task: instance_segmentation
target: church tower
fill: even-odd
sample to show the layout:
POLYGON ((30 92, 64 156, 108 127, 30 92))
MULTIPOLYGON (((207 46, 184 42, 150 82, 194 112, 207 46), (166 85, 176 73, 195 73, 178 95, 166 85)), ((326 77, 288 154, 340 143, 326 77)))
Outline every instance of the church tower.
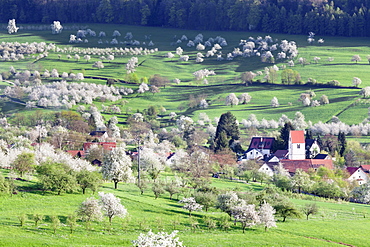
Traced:
POLYGON ((289 142, 288 147, 289 155, 289 159, 294 160, 304 160, 306 157, 305 141, 304 132, 303 130, 299 131, 290 131, 289 142))

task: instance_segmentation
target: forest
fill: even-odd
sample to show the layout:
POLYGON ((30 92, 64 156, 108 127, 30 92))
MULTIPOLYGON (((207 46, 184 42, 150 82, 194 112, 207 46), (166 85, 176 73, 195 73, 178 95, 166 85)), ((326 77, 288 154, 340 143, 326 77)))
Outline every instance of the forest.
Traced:
POLYGON ((0 22, 6 22, 10 19, 16 19, 21 23, 49 23, 56 20, 71 23, 109 23, 134 25, 168 27, 185 29, 208 30, 260 31, 272 33, 303 34, 314 32, 321 35, 358 36, 370 36, 369 7, 370 1, 351 0, 347 1, 341 0, 330 1, 322 0, 275 0, 271 1, 261 0, 211 0, 207 1, 197 0, 186 0, 182 1, 170 0, 45 0, 1 0, 0 22))

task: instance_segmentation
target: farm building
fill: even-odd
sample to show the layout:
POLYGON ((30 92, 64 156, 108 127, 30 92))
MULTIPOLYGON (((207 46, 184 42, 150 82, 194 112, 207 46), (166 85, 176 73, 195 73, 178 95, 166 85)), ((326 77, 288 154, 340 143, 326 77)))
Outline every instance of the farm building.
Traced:
POLYGON ((348 179, 350 181, 355 181, 359 184, 358 185, 366 184, 365 183, 369 182, 369 178, 367 174, 365 172, 361 167, 347 167, 346 170, 349 174, 350 175, 348 179))
POLYGON ((320 154, 320 148, 316 140, 312 139, 305 139, 305 131, 290 131, 288 146, 288 150, 278 150, 272 153, 274 138, 270 137, 253 137, 249 148, 245 153, 243 159, 246 160, 255 160, 260 162, 261 166, 259 170, 271 176, 274 174, 274 168, 280 163, 292 176, 298 168, 306 172, 312 169, 316 170, 322 166, 326 167, 329 169, 335 169, 331 157, 325 154, 320 154))

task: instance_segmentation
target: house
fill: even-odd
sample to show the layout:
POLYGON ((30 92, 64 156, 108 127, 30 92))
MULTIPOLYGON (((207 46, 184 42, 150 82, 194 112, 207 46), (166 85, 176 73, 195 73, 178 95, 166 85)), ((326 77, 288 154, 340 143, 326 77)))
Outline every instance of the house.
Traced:
POLYGON ((106 131, 100 130, 96 130, 98 131, 94 131, 90 132, 90 136, 91 136, 100 141, 103 141, 107 139, 108 137, 108 133, 106 131))
POLYGON ((369 178, 367 174, 365 172, 361 167, 347 167, 346 170, 350 175, 348 179, 347 180, 351 181, 355 181, 359 184, 358 185, 366 184, 365 183, 369 182, 369 178))
POLYGON ((328 154, 319 154, 315 156, 314 159, 331 159, 331 156, 328 154))
POLYGON ((257 170, 260 172, 262 172, 266 174, 271 177, 274 175, 274 171, 273 166, 266 163, 265 163, 257 170))
POLYGON ((264 155, 262 152, 257 149, 251 149, 244 153, 244 155, 245 159, 250 160, 258 160, 263 159, 264 155))
POLYGON ((105 150, 111 151, 114 148, 116 148, 116 142, 85 142, 83 145, 83 149, 86 153, 90 149, 92 145, 96 145, 100 146, 105 150))
MULTIPOLYGON (((92 145, 97 145, 102 147, 104 151, 105 150, 110 151, 114 148, 116 148, 116 142, 85 142, 83 145, 83 150, 69 150, 65 151, 67 152, 73 156, 73 157, 84 158, 87 156, 92 145)), ((99 165, 98 163, 97 165, 99 165)))
POLYGON ((309 159, 315 158, 320 152, 321 150, 319 145, 316 139, 307 139, 305 140, 306 152, 306 158, 309 159))
POLYGON ((306 157, 306 151, 305 144, 304 131, 302 130, 300 131, 290 131, 288 146, 289 154, 289 159, 292 160, 304 160, 306 157))
POLYGON ((96 159, 95 158, 92 162, 91 160, 91 164, 95 166, 100 166, 98 167, 102 166, 102 162, 100 160, 96 159))
POLYGON ((369 173, 370 169, 370 165, 361 165, 360 167, 362 168, 365 173, 369 173))
POLYGON ((334 169, 333 161, 329 155, 325 154, 320 154, 320 147, 316 139, 305 139, 305 133, 302 129, 297 131, 290 131, 289 133, 288 150, 277 150, 275 153, 271 154, 272 147, 275 139, 270 137, 253 137, 248 150, 244 154, 243 158, 248 160, 252 159, 257 160, 262 160, 266 163, 263 163, 259 170, 272 176, 274 172, 274 167, 279 164, 293 176, 298 168, 306 172, 310 170, 317 170, 318 168, 323 166, 329 169, 334 169))
POLYGON ((81 150, 67 150, 67 153, 71 154, 73 157, 84 158, 86 154, 85 155, 85 151, 81 150))
POLYGON ((289 151, 287 150, 277 150, 273 155, 279 159, 279 160, 284 159, 288 159, 289 155, 289 151))
POLYGON ((247 151, 244 152, 243 159, 252 160, 250 159, 258 160, 263 159, 271 155, 271 152, 275 138, 271 137, 253 137, 251 140, 250 145, 247 151))
MULTIPOLYGON (((328 168, 329 169, 334 169, 334 166, 332 160, 328 159, 329 160, 309 159, 297 160, 283 159, 279 161, 285 170, 286 169, 291 175, 294 175, 297 169, 300 169, 306 172, 307 172, 311 169, 316 170, 320 167, 323 166, 328 168)), ((273 167, 279 163, 273 162, 267 162, 266 164, 270 166, 268 167, 273 167)))

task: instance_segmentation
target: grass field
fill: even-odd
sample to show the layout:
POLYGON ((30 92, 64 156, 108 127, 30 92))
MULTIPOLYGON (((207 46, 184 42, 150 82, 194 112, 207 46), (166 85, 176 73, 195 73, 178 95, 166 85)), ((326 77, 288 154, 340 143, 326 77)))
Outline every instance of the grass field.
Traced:
MULTIPOLYGON (((204 63, 195 63, 194 59, 198 51, 194 47, 188 48, 185 42, 178 44, 172 44, 184 34, 191 40, 200 32, 192 30, 184 30, 115 25, 84 24, 96 32, 105 31, 108 36, 101 38, 104 42, 111 40, 113 31, 118 30, 123 35, 117 40, 124 41, 123 36, 128 32, 132 32, 134 38, 141 42, 150 42, 143 37, 149 34, 154 46, 160 50, 152 55, 138 56, 139 62, 146 60, 136 71, 138 78, 147 77, 157 74, 164 76, 171 80, 178 78, 183 82, 179 85, 175 85, 161 89, 161 93, 153 96, 149 93, 145 95, 132 95, 127 97, 128 103, 121 106, 122 112, 132 113, 152 105, 165 107, 168 112, 174 112, 191 116, 195 119, 200 112, 206 112, 212 119, 227 111, 232 111, 239 121, 248 118, 249 114, 255 114, 259 120, 263 118, 277 120, 283 113, 292 119, 296 111, 301 111, 307 119, 315 123, 319 121, 325 122, 330 120, 333 115, 338 115, 343 122, 350 124, 360 123, 367 115, 367 110, 365 105, 347 108, 357 99, 360 89, 348 88, 327 88, 299 86, 289 86, 279 85, 280 76, 277 81, 278 85, 258 84, 246 87, 237 78, 242 72, 262 70, 271 64, 261 63, 258 57, 245 58, 239 57, 231 61, 217 61, 214 57, 205 59, 204 63), (331 104, 317 107, 304 107, 298 101, 299 95, 309 89, 315 90, 317 100, 324 94, 328 96, 331 104), (250 104, 231 107, 224 105, 224 99, 230 92, 239 95, 247 91, 253 98, 250 104), (202 85, 194 79, 192 73, 203 68, 216 71, 216 75, 208 77, 209 85, 202 85), (208 109, 188 108, 188 100, 191 95, 196 97, 201 95, 205 96, 210 105, 208 109), (164 58, 167 52, 174 52, 179 45, 190 58, 188 62, 179 62, 176 58, 172 59, 164 58), (270 101, 273 96, 277 97, 281 106, 277 108, 270 108, 270 101)), ((311 64, 305 66, 297 65, 292 68, 300 72, 303 82, 311 77, 322 83, 335 79, 341 82, 342 86, 351 86, 353 77, 359 77, 363 81, 360 87, 370 86, 370 81, 366 78, 368 62, 365 55, 370 54, 370 48, 366 46, 369 38, 319 37, 325 39, 325 44, 308 45, 305 36, 273 34, 272 37, 278 41, 283 39, 296 41, 299 51, 298 57, 305 57, 311 64), (362 56, 363 60, 358 63, 351 62, 351 57, 356 54, 362 56), (318 56, 322 59, 316 64, 311 62, 314 56, 318 56), (328 57, 333 57, 334 61, 330 62, 326 61, 328 57)), ((58 53, 50 51, 49 56, 36 62, 32 59, 21 60, 16 62, 0 62, 0 71, 8 71, 10 66, 14 66, 17 70, 40 70, 57 68, 60 74, 64 72, 82 73, 87 77, 95 76, 122 79, 126 78, 125 64, 131 56, 116 56, 114 61, 104 62, 105 68, 99 70, 91 67, 93 62, 99 60, 100 55, 93 55, 90 61, 83 60, 83 54, 78 62, 73 58, 67 60, 66 53, 62 53, 59 60, 58 53)), ((114 45, 98 44, 99 37, 87 37, 90 43, 68 44, 70 34, 76 34, 74 30, 64 30, 60 35, 52 35, 50 31, 32 31, 20 30, 17 34, 9 35, 4 32, 0 32, 1 42, 41 42, 54 43, 59 47, 72 47, 84 49, 91 47, 103 48, 114 45)), ((223 36, 229 44, 221 50, 223 54, 230 52, 239 44, 240 39, 246 39, 250 36, 255 37, 268 35, 263 33, 241 32, 214 32, 202 31, 205 40, 211 37, 223 36)), ((2 104, 3 113, 10 113, 22 111, 22 107, 2 104)), ((85 82, 98 83, 103 84, 104 80, 85 79, 85 82)), ((117 116, 124 122, 125 116, 117 116)), ((106 101, 105 105, 114 104, 106 101)), ((255 78, 263 80, 262 76, 255 78)), ((71 52, 72 58, 75 53, 71 52)), ((96 102, 98 106, 102 103, 96 102)))
MULTIPOLYGON (((368 117, 368 100, 358 100, 360 88, 370 86, 370 81, 367 76, 369 65, 366 56, 370 53, 369 38, 317 37, 326 39, 323 45, 308 45, 305 36, 240 32, 214 32, 202 31, 205 40, 210 37, 223 36, 229 44, 221 50, 223 54, 230 52, 239 44, 240 39, 259 36, 271 35, 275 39, 295 40, 299 49, 299 57, 305 57, 311 64, 303 66, 297 64, 293 69, 300 73, 303 81, 313 78, 322 83, 332 80, 338 80, 344 88, 331 88, 316 86, 280 85, 280 75, 276 84, 256 83, 247 87, 237 79, 243 71, 259 71, 272 64, 261 63, 258 57, 246 58, 239 57, 232 61, 218 61, 214 58, 206 58, 203 63, 195 63, 196 50, 181 43, 185 54, 191 57, 187 63, 164 57, 167 52, 174 52, 179 45, 170 45, 184 34, 192 40, 200 31, 114 25, 87 25, 96 32, 105 31, 108 37, 102 39, 110 41, 114 30, 119 30, 123 37, 126 32, 132 32, 136 40, 148 42, 143 36, 149 35, 159 51, 151 55, 138 56, 139 62, 146 61, 136 69, 138 78, 159 74, 171 80, 178 77, 182 82, 178 85, 165 86, 156 96, 149 93, 142 95, 133 94, 123 98, 129 103, 109 102, 94 102, 97 106, 115 104, 119 105, 123 113, 118 115, 119 121, 125 122, 127 113, 133 113, 153 105, 166 107, 167 111, 164 115, 173 112, 190 116, 196 120, 200 112, 205 112, 212 119, 229 110, 240 120, 247 119, 250 114, 255 114, 259 120, 266 119, 278 119, 283 113, 292 119, 297 111, 301 111, 307 119, 315 123, 319 121, 328 122, 334 114, 347 124, 358 124, 368 117), (323 95, 329 96, 330 104, 317 107, 304 107, 298 101, 299 95, 309 89, 315 90, 317 100, 323 95), (230 93, 234 93, 238 96, 247 92, 253 97, 249 104, 230 107, 224 104, 225 97, 230 93), (209 85, 204 85, 194 79, 192 73, 200 69, 214 70, 217 75, 208 77, 209 85), (189 97, 205 96, 210 105, 208 109, 188 108, 189 97), (359 88, 351 88, 353 76, 363 79, 359 88), (269 103, 274 95, 279 99, 280 107, 272 108, 269 103), (354 54, 360 55, 363 60, 356 64, 350 61, 354 54), (314 56, 322 58, 318 64, 311 63, 314 56), (328 57, 333 57, 335 61, 327 62, 328 57)), ((339 203, 315 201, 320 208, 318 215, 310 216, 309 220, 288 218, 286 222, 278 221, 278 227, 265 232, 261 226, 249 229, 243 234, 239 224, 232 225, 230 231, 208 230, 204 222, 204 216, 208 216, 216 220, 225 214, 213 208, 206 212, 195 212, 191 218, 176 200, 170 200, 167 194, 155 200, 150 188, 141 196, 137 187, 131 184, 120 184, 117 190, 113 190, 113 184, 106 182, 100 191, 113 193, 120 198, 130 214, 129 219, 123 220, 115 218, 111 228, 107 220, 91 224, 91 229, 86 229, 85 223, 80 221, 74 233, 70 234, 66 221, 67 216, 74 213, 83 200, 94 195, 88 194, 65 194, 58 196, 51 193, 42 194, 34 190, 35 181, 17 181, 20 192, 12 197, 0 196, 0 246, 130 246, 132 241, 141 233, 149 230, 170 232, 175 229, 179 231, 178 237, 188 246, 337 246, 345 244, 353 246, 370 246, 366 233, 370 226, 368 218, 370 211, 369 206, 344 202, 339 203), (25 213, 30 218, 36 213, 47 216, 36 228, 32 219, 28 220, 22 228, 17 217, 25 213), (50 219, 53 214, 60 218, 62 224, 54 235, 50 219), (196 220, 199 224, 197 229, 193 230, 191 226, 196 220)), ((36 62, 32 58, 13 62, 0 61, 0 72, 8 71, 10 66, 14 66, 17 70, 42 70, 57 68, 60 74, 64 72, 83 73, 87 77, 99 76, 109 78, 126 79, 125 64, 132 56, 116 56, 114 61, 104 62, 105 68, 99 70, 92 67, 93 62, 99 60, 100 55, 93 55, 89 62, 83 60, 67 59, 65 52, 59 60, 58 53, 51 51, 47 57, 36 62)), ((98 44, 98 37, 88 37, 90 43, 68 44, 69 35, 77 32, 65 29, 60 35, 52 35, 50 31, 20 31, 16 34, 10 35, 4 31, 0 32, 1 42, 41 42, 54 43, 59 47, 75 47, 83 49, 94 47, 104 48, 108 46, 98 44)), ((262 190, 264 186, 257 183, 246 184, 228 180, 214 179, 212 185, 221 190, 262 190)), ((24 107, 6 101, 0 103, 2 113, 9 114, 26 111, 24 107)), ((369 137, 351 137, 350 139, 370 144, 369 137)), ((293 199, 294 203, 300 207, 311 201, 300 199, 293 199)), ((85 79, 85 82, 105 84, 105 80, 85 79)), ((3 89, 9 84, 1 81, 0 88, 3 89)), ((136 85, 120 84, 137 89, 136 85)), ((7 170, 1 170, 2 174, 7 174, 7 170)), ((112 116, 105 114, 107 120, 112 116)), ((262 76, 255 78, 263 80, 262 76)))
MULTIPOLYGON (((226 232, 219 229, 207 230, 203 217, 207 216, 216 220, 226 214, 212 208, 207 212, 194 212, 191 218, 176 200, 177 195, 170 201, 168 193, 155 200, 150 188, 146 190, 144 195, 140 195, 139 191, 135 185, 129 184, 120 184, 117 190, 113 190, 113 184, 107 183, 99 190, 108 193, 113 193, 120 198, 122 203, 127 209, 130 215, 128 219, 114 218, 111 228, 106 219, 102 222, 93 222, 88 230, 85 226, 85 222, 77 221, 78 225, 74 233, 70 235, 69 228, 66 224, 66 217, 74 212, 85 199, 94 195, 88 194, 63 194, 59 196, 52 193, 41 194, 36 191, 20 192, 12 197, 2 196, 0 202, 0 246, 131 246, 131 240, 136 239, 138 235, 151 229, 155 232, 164 230, 170 232, 174 229, 179 230, 178 237, 187 246, 329 246, 338 246, 339 242, 356 246, 368 246, 370 242, 366 236, 366 231, 370 226, 367 216, 370 214, 370 207, 366 205, 354 204, 345 202, 339 203, 315 201, 319 207, 319 213, 310 217, 308 221, 304 218, 300 219, 288 218, 285 223, 278 219, 277 228, 271 228, 266 233, 262 227, 254 227, 243 233, 238 223, 226 232), (62 224, 54 234, 50 219, 51 215, 57 215, 60 219, 62 224), (31 217, 35 214, 41 214, 46 217, 36 228, 31 217), (17 217, 25 213, 29 218, 22 228, 17 217), (191 224, 196 221, 199 223, 197 229, 193 230, 191 224)), ((261 189, 261 185, 256 183, 246 184, 228 180, 214 179, 211 185, 223 190, 231 190, 237 187, 241 191, 261 189)), ((28 182, 16 181, 21 191, 33 188, 35 182, 28 182)), ((299 207, 313 201, 294 199, 292 201, 299 207)), ((3 174, 7 174, 7 170, 2 170, 3 174)))

